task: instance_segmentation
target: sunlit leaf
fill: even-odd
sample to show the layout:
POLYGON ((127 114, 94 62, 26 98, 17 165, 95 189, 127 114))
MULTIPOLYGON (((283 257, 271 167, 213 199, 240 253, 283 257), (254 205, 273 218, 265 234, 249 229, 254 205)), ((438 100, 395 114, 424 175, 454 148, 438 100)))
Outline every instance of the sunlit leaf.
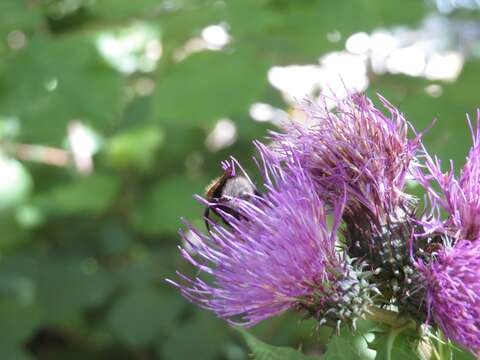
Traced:
POLYGON ((16 205, 18 205, 24 200, 25 200, 32 188, 33 182, 31 176, 25 167, 18 161, 14 159, 5 157, 0 155, 0 174, 2 174, 0 180, 0 211, 8 209, 16 205))
POLYGON ((26 47, 8 57, 4 63, 0 63, 0 104, 1 112, 11 116, 17 116, 21 121, 21 134, 23 138, 59 144, 65 136, 68 123, 73 120, 81 120, 100 129, 108 128, 121 104, 121 79, 119 74, 105 64, 94 48, 93 38, 78 36, 56 40, 43 36, 35 36, 30 38, 26 47))
POLYGON ((153 118, 160 122, 175 122, 192 123, 199 122, 208 123, 223 117, 233 116, 237 113, 246 113, 250 104, 260 97, 266 86, 266 75, 267 67, 257 55, 252 53, 240 53, 235 55, 215 52, 204 52, 192 55, 185 60, 173 66, 170 72, 160 76, 155 97, 153 118))

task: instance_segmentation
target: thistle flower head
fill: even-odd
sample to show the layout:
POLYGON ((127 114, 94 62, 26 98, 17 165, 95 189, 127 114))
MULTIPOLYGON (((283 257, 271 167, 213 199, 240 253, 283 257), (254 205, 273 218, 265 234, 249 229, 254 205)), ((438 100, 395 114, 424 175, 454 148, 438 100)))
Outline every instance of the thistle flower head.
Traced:
POLYGON ((428 264, 419 261, 418 267, 419 272, 426 289, 426 305, 434 321, 442 330, 448 338, 473 351, 480 351, 480 241, 459 240, 452 248, 448 246, 439 252, 435 259, 428 264))
POLYGON ((327 217, 324 205, 315 189, 315 185, 303 168, 294 159, 282 167, 263 146, 258 145, 263 158, 262 166, 266 191, 262 197, 257 196, 248 200, 237 198, 235 208, 240 216, 231 216, 226 211, 221 215, 227 217, 229 225, 212 223, 210 232, 207 236, 188 224, 190 235, 182 235, 199 257, 194 259, 185 249, 181 249, 183 256, 202 272, 210 275, 211 281, 205 281, 200 276, 192 278, 180 274, 182 284, 177 284, 184 296, 232 323, 248 326, 291 308, 303 309, 320 321, 327 322, 350 319, 359 316, 365 304, 369 302, 370 285, 361 276, 357 276, 356 270, 337 250, 337 232, 344 204, 342 200, 334 204, 332 228, 327 225, 327 217), (355 302, 341 307, 339 300, 347 301, 348 296, 355 302), (362 296, 357 299, 353 294, 362 296))
POLYGON ((425 150, 424 155, 426 160, 424 170, 419 169, 416 173, 416 178, 428 192, 435 213, 425 223, 425 227, 429 232, 441 231, 449 233, 453 238, 474 240, 480 237, 480 116, 480 109, 477 113, 477 130, 473 129, 470 119, 468 120, 472 134, 473 144, 459 177, 455 177, 453 160, 451 161, 449 171, 442 173, 441 162, 437 157, 431 157, 425 150), (448 216, 445 221, 440 220, 440 209, 444 209, 448 216), (435 189, 434 184, 438 185, 440 192, 435 189))
POLYGON ((288 158, 290 149, 299 154, 300 160, 305 169, 311 174, 328 204, 338 194, 339 184, 345 184, 347 193, 347 212, 367 211, 382 223, 387 223, 388 217, 396 216, 410 199, 403 191, 407 176, 415 158, 415 154, 420 142, 420 135, 410 141, 407 137, 408 123, 399 111, 385 99, 379 95, 380 100, 389 114, 385 115, 373 105, 372 101, 364 95, 354 94, 337 104, 336 111, 331 111, 324 106, 307 103, 304 109, 311 121, 311 126, 306 128, 294 123, 288 124, 285 134, 273 134, 273 139, 279 146, 280 151, 288 158))
POLYGON ((217 222, 206 219, 210 231, 205 234, 186 222, 187 232, 181 234, 187 244, 180 252, 199 272, 194 278, 178 273, 180 281, 169 281, 179 288, 184 296, 232 323, 249 326, 290 309, 302 310, 322 323, 339 327, 342 322, 351 325, 373 306, 394 305, 402 315, 437 326, 452 340, 476 352, 480 351, 480 126, 473 135, 473 146, 458 179, 454 176, 453 163, 449 172, 442 174, 440 161, 428 155, 421 142, 421 133, 411 139, 407 137, 409 125, 401 113, 383 98, 379 97, 388 114, 379 111, 365 95, 351 95, 345 100, 339 101, 334 111, 308 102, 304 109, 309 118, 308 127, 290 121, 282 133, 272 133, 273 146, 269 147, 256 143, 261 159, 258 166, 263 175, 264 191, 261 195, 248 176, 238 176, 235 161, 223 163, 225 175, 215 182, 202 202, 222 220, 217 222), (406 181, 411 175, 428 191, 433 211, 423 219, 417 219, 415 199, 404 192, 406 181), (425 165, 421 170, 418 160, 418 149, 423 149, 425 165), (442 208, 448 214, 447 220, 440 218, 442 208), (232 189, 240 183, 243 189, 232 189))
POLYGON ((399 296, 405 292, 404 283, 411 281, 411 263, 409 247, 413 236, 412 228, 414 212, 412 197, 404 192, 405 183, 412 169, 416 164, 416 153, 421 141, 421 134, 417 134, 412 140, 407 137, 409 124, 400 112, 384 98, 379 96, 381 102, 387 111, 387 115, 376 108, 368 97, 355 93, 342 101, 338 101, 335 111, 328 109, 326 105, 320 106, 308 102, 304 109, 310 120, 307 128, 295 123, 289 123, 283 133, 276 133, 272 135, 276 149, 284 159, 289 159, 294 153, 315 182, 316 190, 327 204, 333 203, 344 190, 346 194, 346 208, 343 215, 345 240, 344 245, 351 258, 367 259, 371 268, 381 271, 379 281, 383 283, 386 302, 395 296, 399 296))

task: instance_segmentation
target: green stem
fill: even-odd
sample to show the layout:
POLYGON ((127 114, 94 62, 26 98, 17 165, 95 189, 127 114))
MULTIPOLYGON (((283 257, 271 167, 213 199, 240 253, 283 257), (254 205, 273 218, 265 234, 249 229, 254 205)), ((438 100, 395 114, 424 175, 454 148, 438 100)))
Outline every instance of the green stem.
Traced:
POLYGON ((434 356, 436 360, 442 360, 442 356, 441 355, 437 350, 435 346, 432 346, 432 350, 433 356, 434 356))
POLYGON ((404 317, 400 317, 398 313, 394 311, 382 309, 375 306, 370 306, 365 316, 366 319, 369 320, 385 324, 390 326, 394 328, 398 328, 415 327, 415 323, 411 320, 404 317))
POLYGON ((441 360, 450 360, 452 356, 451 351, 451 349, 443 333, 444 332, 439 331, 439 333, 438 338, 439 338, 438 342, 439 346, 438 347, 439 356, 441 360))

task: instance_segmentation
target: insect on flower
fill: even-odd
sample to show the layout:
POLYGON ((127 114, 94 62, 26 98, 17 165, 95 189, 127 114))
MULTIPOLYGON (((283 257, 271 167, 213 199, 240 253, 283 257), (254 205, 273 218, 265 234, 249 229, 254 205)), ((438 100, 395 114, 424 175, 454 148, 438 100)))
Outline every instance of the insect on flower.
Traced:
MULTIPOLYGON (((261 160, 257 161, 263 180, 265 191, 261 197, 235 198, 234 209, 236 216, 216 207, 217 213, 224 221, 210 222, 211 231, 206 235, 185 221, 189 236, 183 230, 179 233, 193 250, 194 256, 184 248, 180 248, 182 256, 200 271, 196 276, 190 277, 178 272, 179 280, 167 280, 177 287, 186 298, 206 309, 214 311, 217 315, 233 324, 251 326, 263 320, 291 309, 305 311, 317 320, 320 325, 327 324, 339 328, 342 323, 355 327, 355 322, 373 302, 376 291, 375 286, 369 283, 368 278, 371 274, 362 267, 352 263, 344 253, 337 252, 338 232, 345 203, 345 197, 340 198, 331 209, 327 209, 316 192, 314 182, 295 160, 282 165, 262 144, 256 144, 261 160), (328 224, 327 217, 330 213, 334 224, 328 224), (209 274, 204 280, 203 274, 209 274), (214 281, 207 280, 213 276, 214 281)), ((224 170, 229 171, 228 164, 224 163, 224 170)), ((233 159, 232 167, 238 165, 233 159)))
POLYGON ((204 212, 205 225, 210 231, 210 223, 215 221, 211 218, 210 210, 214 213, 228 226, 229 223, 225 216, 220 213, 224 212, 237 218, 241 217, 235 206, 236 199, 241 199, 246 200, 260 195, 255 186, 243 170, 243 175, 237 173, 233 163, 229 163, 225 161, 222 165, 224 172, 220 177, 214 180, 207 186, 205 196, 208 203, 204 212))
POLYGON ((480 350, 480 126, 472 130, 474 144, 459 177, 454 176, 453 167, 445 174, 441 171, 440 160, 429 156, 422 143, 422 132, 409 136, 411 125, 397 109, 379 95, 385 114, 365 95, 353 94, 332 109, 308 102, 303 108, 310 120, 308 126, 291 121, 279 132, 271 132, 268 145, 255 141, 258 154, 256 160, 262 183, 262 195, 238 162, 233 159, 222 163, 223 174, 207 187, 205 198, 196 198, 206 206, 204 217, 208 233, 204 233, 184 220, 188 233, 180 230, 180 235, 192 251, 180 247, 181 255, 199 271, 194 277, 177 272, 178 280, 166 279, 169 283, 178 288, 184 297, 235 325, 248 326, 290 310, 298 311, 317 320, 319 326, 355 328, 356 321, 388 307, 400 318, 439 329, 451 340, 475 353, 480 350), (406 182, 413 177, 429 194, 429 209, 425 214, 420 211, 418 199, 407 192, 406 182))

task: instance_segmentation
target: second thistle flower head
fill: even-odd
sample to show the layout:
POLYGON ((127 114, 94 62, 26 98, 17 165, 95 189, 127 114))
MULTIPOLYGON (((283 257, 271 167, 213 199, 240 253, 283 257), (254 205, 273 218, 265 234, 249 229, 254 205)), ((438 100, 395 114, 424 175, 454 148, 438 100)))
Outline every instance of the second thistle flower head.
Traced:
POLYGON ((303 310, 323 323, 350 322, 362 314, 366 305, 370 303, 371 288, 358 267, 354 267, 337 249, 337 231, 340 221, 344 203, 339 200, 334 206, 332 227, 327 226, 327 215, 322 201, 315 190, 315 184, 303 168, 294 160, 283 167, 259 144, 263 159, 264 177, 266 191, 263 196, 247 200, 238 198, 235 205, 236 217, 225 211, 220 214, 229 224, 212 223, 208 237, 189 225, 190 236, 182 235, 198 255, 198 259, 193 257, 183 248, 182 255, 201 271, 210 275, 212 281, 208 282, 199 277, 191 278, 180 274, 181 284, 175 284, 187 298, 233 323, 249 326, 292 308, 303 310))
POLYGON ((416 175, 417 179, 427 191, 431 200, 432 212, 424 221, 425 232, 441 234, 443 240, 440 249, 436 251, 428 263, 418 260, 419 280, 425 288, 425 304, 435 324, 439 326, 448 338, 478 354, 480 349, 480 158, 480 112, 477 112, 477 128, 475 132, 469 119, 469 123, 472 131, 473 144, 459 177, 455 176, 453 162, 450 163, 450 171, 442 173, 440 159, 431 157, 425 150, 425 169, 418 169, 416 175), (441 209, 448 215, 443 220, 441 209), (434 186, 438 186, 439 192, 434 186))
POLYGON ((427 308, 435 323, 440 327, 447 337, 474 351, 480 352, 480 241, 459 240, 453 247, 446 247, 439 252, 435 260, 427 264, 419 262, 418 266, 422 280, 426 287, 426 302, 427 308))
POLYGON ((432 232, 437 231, 446 231, 452 238, 475 240, 480 237, 480 109, 477 113, 477 128, 475 132, 469 119, 469 123, 472 131, 473 145, 467 157, 465 165, 457 179, 454 173, 454 166, 452 161, 449 172, 442 173, 440 160, 432 157, 425 151, 426 164, 425 165, 426 171, 417 170, 417 179, 424 187, 428 192, 432 201, 433 208, 437 213, 432 216, 433 220, 426 223, 427 230, 432 232), (439 211, 440 207, 449 215, 445 221, 441 221, 439 211), (432 183, 436 183, 441 188, 439 192, 433 187, 432 183))

